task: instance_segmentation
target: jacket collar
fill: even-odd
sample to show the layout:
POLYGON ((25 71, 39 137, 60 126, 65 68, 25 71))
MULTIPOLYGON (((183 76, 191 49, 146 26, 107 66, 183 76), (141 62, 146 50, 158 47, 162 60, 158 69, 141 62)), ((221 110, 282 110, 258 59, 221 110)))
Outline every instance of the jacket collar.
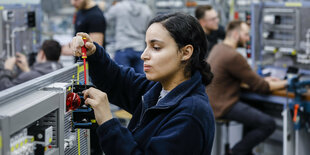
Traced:
POLYGON ((158 100, 159 95, 162 88, 161 84, 159 82, 154 85, 143 97, 144 101, 143 100, 144 107, 148 108, 152 107, 152 109, 156 109, 169 108, 174 106, 178 104, 180 100, 181 100, 190 93, 193 89, 202 84, 201 81, 201 75, 199 71, 196 71, 192 77, 188 80, 183 82, 180 84, 170 92, 156 104, 158 100))

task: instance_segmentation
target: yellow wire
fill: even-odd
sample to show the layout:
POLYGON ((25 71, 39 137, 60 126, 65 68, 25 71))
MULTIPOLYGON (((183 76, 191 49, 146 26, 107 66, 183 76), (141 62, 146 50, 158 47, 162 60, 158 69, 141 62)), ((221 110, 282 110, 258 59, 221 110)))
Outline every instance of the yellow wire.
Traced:
POLYGON ((78 155, 80 155, 81 154, 80 149, 80 129, 78 129, 78 155))

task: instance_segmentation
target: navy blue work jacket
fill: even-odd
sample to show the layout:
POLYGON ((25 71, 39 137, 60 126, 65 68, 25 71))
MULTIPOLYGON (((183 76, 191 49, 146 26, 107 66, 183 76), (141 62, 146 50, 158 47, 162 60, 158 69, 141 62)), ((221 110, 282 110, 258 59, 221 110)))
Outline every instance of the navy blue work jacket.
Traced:
POLYGON ((205 92, 205 88, 201 81, 201 74, 197 72, 188 80, 182 83, 172 90, 163 98, 158 103, 158 98, 162 87, 160 83, 147 80, 144 74, 135 73, 133 69, 119 66, 112 60, 102 47, 95 43, 97 49, 95 53, 88 57, 89 67, 89 72, 93 82, 99 90, 107 93, 110 102, 121 107, 133 115, 128 128, 122 127, 117 119, 112 119, 102 124, 97 130, 101 147, 106 155, 125 155, 130 154, 135 155, 139 154, 164 155, 209 155, 211 152, 215 129, 213 113, 207 96, 205 92))

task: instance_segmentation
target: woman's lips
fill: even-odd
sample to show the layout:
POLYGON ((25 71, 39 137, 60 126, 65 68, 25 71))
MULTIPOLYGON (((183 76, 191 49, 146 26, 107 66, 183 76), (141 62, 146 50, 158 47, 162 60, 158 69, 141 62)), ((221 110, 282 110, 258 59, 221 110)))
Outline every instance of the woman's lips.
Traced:
POLYGON ((148 71, 152 68, 151 67, 150 65, 144 65, 144 71, 148 71))

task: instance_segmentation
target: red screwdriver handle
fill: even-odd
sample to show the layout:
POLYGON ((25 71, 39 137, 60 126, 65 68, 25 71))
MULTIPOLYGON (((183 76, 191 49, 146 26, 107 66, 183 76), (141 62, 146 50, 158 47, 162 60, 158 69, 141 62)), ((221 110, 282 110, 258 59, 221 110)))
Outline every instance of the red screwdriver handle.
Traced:
POLYGON ((87 84, 86 69, 86 60, 87 56, 86 52, 87 52, 85 45, 87 41, 86 42, 86 38, 82 38, 84 42, 84 47, 83 45, 81 49, 82 51, 83 64, 84 68, 84 84, 86 85, 87 84))
POLYGON ((87 58, 86 52, 87 52, 85 45, 87 41, 86 42, 86 38, 83 38, 84 43, 84 47, 83 45, 81 49, 82 51, 82 57, 83 59, 87 58))

